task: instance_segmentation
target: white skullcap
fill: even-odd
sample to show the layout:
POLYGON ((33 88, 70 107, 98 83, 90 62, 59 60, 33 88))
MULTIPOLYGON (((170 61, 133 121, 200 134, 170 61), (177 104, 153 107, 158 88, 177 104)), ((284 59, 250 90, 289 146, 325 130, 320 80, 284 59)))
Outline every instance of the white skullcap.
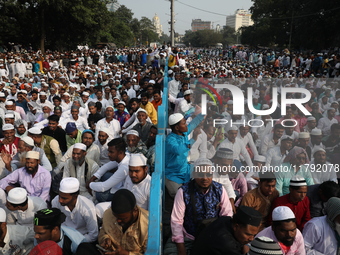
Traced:
POLYGON ((254 161, 262 162, 266 162, 266 157, 261 155, 257 155, 255 156, 254 157, 254 161))
POLYGON ((5 118, 15 118, 14 114, 12 113, 6 113, 5 116, 5 118))
POLYGON ((13 204, 20 204, 24 203, 27 199, 27 192, 24 188, 18 187, 12 189, 8 192, 7 201, 13 204))
POLYGON ((314 136, 322 135, 322 131, 319 129, 316 128, 312 129, 312 130, 310 134, 311 135, 316 135, 314 136))
POLYGON ((287 135, 283 135, 280 140, 282 141, 285 140, 292 140, 293 142, 293 138, 292 137, 287 135))
POLYGON ((155 84, 155 81, 153 80, 149 80, 150 85, 151 84, 155 84))
POLYGON ((85 96, 89 96, 91 95, 87 92, 83 92, 82 95, 85 96))
POLYGON ((292 177, 290 181, 290 186, 300 187, 303 186, 307 186, 307 184, 305 178, 302 177, 298 175, 296 175, 292 177))
POLYGON ((236 130, 238 131, 240 129, 236 126, 231 126, 229 130, 227 131, 233 130, 231 131, 236 130))
POLYGON ((42 133, 42 132, 41 128, 37 127, 33 127, 29 129, 28 128, 28 132, 32 134, 37 134, 38 135, 42 133))
POLYGON ((262 110, 269 109, 269 105, 267 104, 263 104, 262 109, 262 110))
POLYGON ((313 155, 317 152, 322 151, 326 153, 325 149, 324 149, 320 146, 315 146, 312 151, 312 155, 313 155))
POLYGON ((2 128, 3 131, 11 130, 15 128, 14 127, 12 124, 4 124, 2 128))
POLYGON ((34 141, 31 137, 27 136, 23 138, 21 138, 21 142, 22 141, 31 146, 34 146, 34 141))
POLYGON ((130 130, 125 134, 128 135, 134 135, 138 137, 139 137, 139 135, 138 131, 134 130, 130 130))
POLYGON ((104 132, 108 135, 110 136, 110 130, 108 128, 102 127, 104 128, 100 128, 99 131, 100 132, 104 132))
POLYGON ((129 166, 134 166, 132 167, 141 166, 146 166, 147 164, 147 159, 144 155, 139 153, 137 154, 131 153, 130 155, 129 166))
POLYGON ((5 94, 6 93, 0 92, 0 97, 6 97, 5 94))
POLYGON ((207 165, 212 166, 213 164, 209 159, 203 158, 198 158, 194 163, 194 165, 195 167, 203 165, 207 165))
POLYGON ((62 95, 64 96, 69 96, 71 95, 67 92, 62 95))
POLYGON ((0 222, 6 222, 7 220, 7 215, 4 209, 2 208, 0 208, 0 222))
POLYGON ((227 104, 233 104, 233 100, 229 100, 228 99, 227 104))
POLYGON ((312 116, 309 116, 307 119, 307 121, 312 121, 316 120, 316 118, 312 116))
POLYGON ((60 183, 59 191, 63 193, 69 194, 72 193, 78 192, 80 187, 80 184, 77 178, 71 177, 66 177, 68 178, 63 178, 60 183))
POLYGON ((174 72, 171 70, 169 70, 168 73, 170 75, 174 72))
POLYGON ((47 96, 46 92, 43 91, 38 94, 42 96, 47 96))
POLYGON ((86 151, 87 148, 85 144, 81 143, 77 143, 73 145, 75 146, 72 148, 76 149, 80 149, 86 151))
POLYGON ((184 92, 184 96, 188 95, 193 94, 193 91, 189 89, 184 92))
POLYGON ((139 112, 143 112, 147 114, 148 115, 147 111, 145 109, 141 108, 140 108, 137 110, 137 114, 139 112))
POLYGON ((279 206, 274 209, 272 213, 272 221, 282 221, 290 219, 294 219, 296 218, 293 212, 289 207, 285 206, 279 206))
POLYGON ((178 123, 180 121, 184 118, 182 114, 180 113, 176 113, 169 116, 169 125, 171 126, 178 123))
POLYGON ((35 159, 39 160, 40 156, 40 153, 36 151, 28 151, 26 154, 26 160, 27 158, 31 159, 35 159))
POLYGON ((307 132, 300 132, 299 134, 299 138, 303 138, 301 139, 306 138, 310 138, 310 134, 307 132))
POLYGON ((9 106, 14 104, 13 101, 7 101, 6 100, 5 105, 8 105, 9 106))
POLYGON ((125 107, 126 105, 124 101, 121 101, 116 105, 123 104, 125 107))

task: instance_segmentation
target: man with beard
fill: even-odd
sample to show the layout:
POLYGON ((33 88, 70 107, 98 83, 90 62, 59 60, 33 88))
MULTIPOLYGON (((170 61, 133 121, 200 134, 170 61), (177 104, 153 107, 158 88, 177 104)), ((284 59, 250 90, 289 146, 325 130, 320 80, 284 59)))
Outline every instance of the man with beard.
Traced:
POLYGON ((6 223, 7 221, 6 213, 4 209, 0 208, 0 253, 4 255, 10 255, 17 254, 14 252, 20 251, 19 255, 20 254, 26 254, 33 248, 34 232, 30 228, 26 226, 14 225, 9 225, 6 223))
POLYGON ((108 154, 108 146, 107 144, 113 139, 109 137, 109 131, 107 128, 103 128, 99 131, 98 135, 98 139, 94 141, 94 145, 95 144, 99 147, 100 153, 100 163, 99 165, 101 166, 109 162, 110 160, 108 154))
POLYGON ((83 117, 79 116, 79 107, 75 105, 72 105, 71 110, 71 116, 70 116, 68 121, 70 122, 74 122, 76 125, 77 129, 81 131, 81 132, 86 129, 89 129, 88 123, 86 119, 83 117))
POLYGON ((86 241, 85 237, 75 229, 60 225, 65 221, 66 216, 57 208, 52 208, 50 209, 44 209, 39 211, 35 214, 34 219, 35 245, 43 242, 49 240, 56 242, 63 250, 63 255, 71 255, 75 253, 80 243, 86 241))
POLYGON ((0 141, 0 152, 9 154, 10 157, 12 157, 16 154, 18 150, 18 146, 20 139, 21 138, 15 137, 15 130, 13 125, 11 124, 4 124, 2 127, 2 129, 4 137, 0 141))
MULTIPOLYGON (((147 159, 143 154, 138 153, 130 155, 129 166, 129 173, 125 180, 124 185, 122 188, 130 191, 135 195, 137 205, 143 209, 148 210, 149 208, 150 189, 151 183, 151 176, 148 174, 147 159)), ((105 211, 111 206, 111 202, 104 202, 96 205, 97 217, 102 218, 105 211)))
POLYGON ((272 217, 273 221, 272 226, 266 228, 257 234, 256 237, 266 237, 270 238, 275 241, 279 244, 282 251, 285 255, 306 255, 304 244, 304 240, 300 230, 297 229, 295 216, 293 212, 289 207, 283 206, 279 206, 274 209, 272 213, 272 217))
POLYGON ((10 161, 10 158, 5 156, 3 158, 4 163, 7 170, 12 171, 24 166, 25 164, 26 155, 28 151, 35 151, 39 152, 39 164, 47 170, 52 172, 52 167, 50 162, 46 156, 44 150, 38 147, 34 146, 34 142, 32 138, 27 136, 27 137, 22 138, 19 142, 18 148, 18 152, 10 161))
POLYGON ((48 127, 43 128, 42 133, 44 135, 46 135, 52 137, 58 141, 60 148, 61 152, 64 153, 67 151, 66 140, 66 134, 65 130, 60 127, 59 126, 59 121, 60 117, 54 114, 48 117, 48 127))
POLYGON ((39 165, 39 152, 33 151, 28 151, 26 154, 26 158, 25 167, 20 168, 10 174, 4 178, 0 182, 0 188, 4 189, 7 192, 14 188, 13 184, 20 183, 20 187, 25 188, 29 196, 36 196, 41 198, 46 202, 49 198, 49 194, 51 183, 51 173, 39 165))
POLYGON ((26 121, 21 119, 20 119, 16 121, 15 120, 14 124, 16 131, 16 132, 15 136, 19 138, 22 138, 27 136, 28 125, 26 121))
POLYGON ((139 134, 139 136, 144 143, 147 141, 150 129, 153 125, 151 122, 147 121, 148 117, 148 112, 143 109, 139 109, 137 112, 137 118, 139 122, 139 123, 136 124, 132 129, 138 132, 139 134))
POLYGON ((58 141, 52 137, 45 135, 42 134, 42 130, 38 127, 33 127, 28 130, 28 136, 29 136, 33 139, 36 146, 42 149, 43 149, 53 168, 55 168, 60 161, 62 154, 59 145, 58 141))
POLYGON ((50 109, 53 109, 54 108, 53 104, 49 101, 47 100, 47 96, 46 92, 40 92, 39 95, 39 101, 38 99, 36 103, 39 105, 43 105, 43 104, 47 105, 50 109))
POLYGON ((189 89, 184 92, 184 99, 180 101, 178 107, 179 113, 183 113, 181 114, 186 115, 187 112, 191 110, 194 110, 194 106, 192 104, 192 97, 193 91, 189 89))
MULTIPOLYGON (((136 204, 136 199, 132 192, 126 189, 121 189, 112 196, 111 209, 106 210, 103 217, 103 224, 98 237, 98 242, 101 247, 109 251, 104 254, 143 254, 146 252, 146 248, 148 235, 148 212, 136 204)), ((102 253, 92 244, 85 243, 80 245, 76 254, 83 255, 101 255, 102 253)))
POLYGON ((86 157, 86 153, 87 146, 82 143, 77 143, 73 146, 72 157, 73 158, 69 158, 65 163, 63 173, 63 178, 69 177, 73 177, 77 178, 80 184, 80 195, 84 196, 91 200, 93 199, 91 194, 87 191, 86 187, 86 183, 90 180, 93 175, 99 168, 98 164, 92 159, 86 157))
POLYGON ((120 137, 119 133, 121 129, 120 124, 118 120, 114 119, 114 110, 113 106, 107 106, 105 110, 105 118, 102 119, 97 122, 96 129, 96 137, 98 137, 99 130, 103 128, 108 128, 110 131, 109 137, 110 135, 111 137, 114 138, 120 137))
POLYGON ((102 119, 103 119, 103 116, 98 112, 97 105, 95 102, 89 102, 88 105, 88 109, 90 113, 87 119, 89 127, 90 125, 91 130, 95 131, 97 122, 102 119))
POLYGON ((137 131, 135 130, 131 130, 129 131, 128 131, 125 137, 127 145, 127 150, 131 153, 141 153, 144 155, 146 155, 147 151, 147 149, 146 145, 142 142, 137 131))
POLYGON ((154 125, 157 125, 157 112, 154 107, 152 103, 150 101, 149 103, 148 94, 146 93, 142 93, 141 96, 141 103, 140 107, 146 111, 148 116, 149 116, 151 120, 154 125))
POLYGON ((310 163, 311 174, 313 178, 314 184, 320 184, 326 181, 333 181, 336 183, 338 182, 337 177, 337 173, 334 169, 334 165, 327 161, 327 157, 326 152, 322 147, 316 146, 313 149, 312 154, 314 158, 310 163))
POLYGON ((66 214, 66 218, 62 225, 75 229, 85 236, 87 242, 92 242, 96 241, 98 234, 98 227, 96 215, 96 210, 94 205, 92 201, 81 195, 79 195, 79 190, 80 186, 79 182, 76 178, 71 177, 62 179, 59 189, 59 195, 55 197, 52 201, 52 207, 60 209, 62 213, 66 214))

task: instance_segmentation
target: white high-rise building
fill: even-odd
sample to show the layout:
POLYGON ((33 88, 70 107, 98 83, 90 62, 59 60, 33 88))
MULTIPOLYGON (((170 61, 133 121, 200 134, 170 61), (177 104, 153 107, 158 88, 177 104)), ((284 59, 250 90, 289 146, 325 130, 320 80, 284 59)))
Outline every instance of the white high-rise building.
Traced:
POLYGON ((251 14, 246 10, 242 9, 237 9, 234 15, 230 15, 226 17, 226 26, 228 26, 236 30, 237 32, 240 27, 250 26, 254 24, 254 23, 251 18, 251 14))
POLYGON ((162 29, 162 25, 160 24, 160 20, 158 16, 157 15, 156 13, 152 20, 154 26, 159 37, 161 37, 163 32, 162 29))

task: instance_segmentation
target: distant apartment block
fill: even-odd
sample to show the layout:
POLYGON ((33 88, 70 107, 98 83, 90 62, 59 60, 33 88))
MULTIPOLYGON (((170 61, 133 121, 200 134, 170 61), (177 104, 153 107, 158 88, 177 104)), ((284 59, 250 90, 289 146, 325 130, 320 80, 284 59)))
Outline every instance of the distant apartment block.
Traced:
POLYGON ((254 24, 251 18, 251 14, 246 10, 241 9, 237 9, 234 15, 230 15, 226 17, 226 26, 228 26, 232 28, 236 31, 241 27, 250 26, 254 24))
POLYGON ((191 30, 194 32, 200 30, 207 30, 212 29, 212 22, 210 21, 203 21, 200 19, 193 19, 191 25, 191 30))

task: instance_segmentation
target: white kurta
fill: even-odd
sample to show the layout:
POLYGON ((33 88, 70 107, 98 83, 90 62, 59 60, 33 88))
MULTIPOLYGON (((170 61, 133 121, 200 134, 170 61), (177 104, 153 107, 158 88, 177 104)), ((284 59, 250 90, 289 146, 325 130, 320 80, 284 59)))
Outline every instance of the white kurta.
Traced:
POLYGON ((33 247, 34 245, 34 230, 26 226, 14 225, 7 225, 7 232, 4 239, 4 243, 6 243, 4 247, 0 248, 0 254, 5 255, 11 255, 15 254, 15 251, 21 250, 20 254, 27 255, 33 247))
POLYGON ((59 202, 59 196, 55 197, 52 202, 52 206, 61 210, 66 216, 66 218, 62 225, 75 229, 81 233, 86 238, 87 242, 93 242, 97 240, 98 236, 98 227, 96 215, 96 210, 94 205, 92 201, 85 197, 80 195, 78 195, 76 204, 74 209, 71 212, 67 206, 62 206, 59 202))

